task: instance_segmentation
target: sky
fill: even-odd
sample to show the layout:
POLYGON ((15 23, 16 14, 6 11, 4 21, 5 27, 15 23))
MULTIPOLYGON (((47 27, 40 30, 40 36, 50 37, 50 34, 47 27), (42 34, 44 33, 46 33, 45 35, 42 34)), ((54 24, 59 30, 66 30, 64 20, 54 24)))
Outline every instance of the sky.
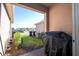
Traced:
POLYGON ((37 11, 34 11, 27 9, 21 7, 15 6, 14 11, 14 22, 12 26, 12 27, 17 28, 35 28, 36 27, 35 24, 43 20, 44 20, 44 14, 36 12, 37 11))

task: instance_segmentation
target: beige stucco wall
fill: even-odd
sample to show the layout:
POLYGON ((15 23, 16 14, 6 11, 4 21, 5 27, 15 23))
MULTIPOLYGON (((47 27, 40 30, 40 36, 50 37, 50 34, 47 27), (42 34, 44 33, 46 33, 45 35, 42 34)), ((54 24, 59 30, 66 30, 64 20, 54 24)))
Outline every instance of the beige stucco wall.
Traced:
POLYGON ((72 4, 66 4, 62 3, 64 4, 55 4, 50 7, 49 12, 49 31, 61 31, 70 32, 71 34, 72 30, 72 4))

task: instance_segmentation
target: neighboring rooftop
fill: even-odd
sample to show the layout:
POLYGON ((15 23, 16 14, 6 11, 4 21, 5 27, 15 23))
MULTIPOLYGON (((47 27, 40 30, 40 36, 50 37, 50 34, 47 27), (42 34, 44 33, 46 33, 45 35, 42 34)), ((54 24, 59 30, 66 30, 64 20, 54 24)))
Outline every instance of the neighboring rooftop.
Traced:
POLYGON ((35 24, 36 25, 43 23, 44 23, 44 20, 41 21, 35 24))

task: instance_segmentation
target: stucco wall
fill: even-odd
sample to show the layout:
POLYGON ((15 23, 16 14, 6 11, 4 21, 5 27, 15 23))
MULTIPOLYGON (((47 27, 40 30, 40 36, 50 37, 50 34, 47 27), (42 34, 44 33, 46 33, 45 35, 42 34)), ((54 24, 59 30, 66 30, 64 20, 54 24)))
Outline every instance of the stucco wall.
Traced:
POLYGON ((49 31, 63 31, 71 33, 72 31, 72 4, 55 4, 51 6, 49 10, 49 31))
POLYGON ((2 8, 1 13, 1 38, 3 45, 4 53, 5 51, 8 39, 10 38, 10 21, 8 17, 5 9, 3 3, 1 7, 2 8))

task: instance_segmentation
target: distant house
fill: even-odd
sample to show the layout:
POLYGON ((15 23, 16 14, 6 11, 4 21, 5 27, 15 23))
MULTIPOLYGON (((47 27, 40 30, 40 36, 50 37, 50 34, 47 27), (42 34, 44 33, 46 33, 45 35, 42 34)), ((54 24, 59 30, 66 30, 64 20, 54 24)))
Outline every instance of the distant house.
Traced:
POLYGON ((25 28, 27 29, 23 32, 27 35, 30 35, 30 32, 32 32, 36 31, 35 28, 25 28))
POLYGON ((27 30, 26 30, 23 32, 27 35, 29 35, 29 31, 27 30))
POLYGON ((44 32, 44 21, 40 21, 42 22, 39 22, 35 24, 36 26, 36 36, 39 32, 40 33, 44 32))

